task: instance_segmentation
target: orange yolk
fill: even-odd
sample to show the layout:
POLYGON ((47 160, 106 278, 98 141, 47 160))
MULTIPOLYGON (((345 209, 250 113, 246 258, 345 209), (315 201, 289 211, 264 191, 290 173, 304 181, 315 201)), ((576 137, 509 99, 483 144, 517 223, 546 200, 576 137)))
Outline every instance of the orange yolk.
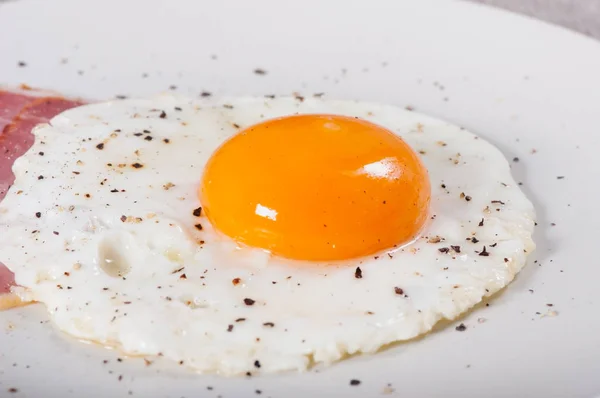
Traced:
POLYGON ((383 127, 355 118, 332 115, 297 115, 267 121, 245 129, 218 148, 206 165, 199 194, 206 215, 213 226, 236 241, 250 246, 265 249, 277 255, 296 260, 342 260, 368 255, 398 246, 416 237, 427 218, 430 198, 430 186, 427 171, 413 150, 399 137, 383 127))

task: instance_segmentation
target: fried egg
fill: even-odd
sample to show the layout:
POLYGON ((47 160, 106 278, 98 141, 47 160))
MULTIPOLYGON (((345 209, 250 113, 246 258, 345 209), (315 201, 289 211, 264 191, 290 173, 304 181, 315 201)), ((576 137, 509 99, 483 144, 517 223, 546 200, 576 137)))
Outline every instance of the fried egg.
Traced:
POLYGON ((22 298, 45 304, 56 327, 74 337, 112 347, 132 356, 162 356, 197 371, 234 375, 308 369, 314 363, 330 364, 354 353, 374 353, 384 345, 426 333, 441 319, 453 319, 513 281, 533 249, 534 209, 511 176, 508 162, 493 145, 468 131, 424 115, 393 106, 312 98, 233 98, 211 101, 162 96, 156 98, 98 103, 67 111, 34 129, 35 145, 14 164, 16 180, 0 207, 0 258, 15 274, 22 298))

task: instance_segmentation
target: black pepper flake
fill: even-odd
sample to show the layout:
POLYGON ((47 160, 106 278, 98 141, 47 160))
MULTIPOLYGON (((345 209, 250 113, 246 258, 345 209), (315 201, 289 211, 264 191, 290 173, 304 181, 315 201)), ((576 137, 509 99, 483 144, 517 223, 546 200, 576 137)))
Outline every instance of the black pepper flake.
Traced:
POLYGON ((96 145, 96 148, 99 150, 103 150, 105 145, 104 143, 98 143, 100 144, 96 145))
POLYGON ((254 366, 257 368, 261 368, 261 365, 259 361, 257 360, 254 362, 254 366))
POLYGON ((209 97, 213 94, 212 93, 207 91, 202 91, 204 92, 201 92, 200 96, 203 97, 209 97))
POLYGON ((438 251, 442 253, 447 253, 451 250, 447 247, 441 247, 443 248, 439 248, 438 251))
POLYGON ((151 136, 145 136, 144 140, 148 141, 152 141, 153 139, 153 137, 151 136))
POLYGON ((556 178, 559 180, 561 180, 565 178, 564 176, 557 176, 556 178))
POLYGON ((519 162, 520 159, 518 157, 514 157, 513 160, 513 162, 519 162))
POLYGON ((262 326, 269 327, 273 327, 276 325, 272 322, 266 322, 262 324, 264 325, 262 326))
POLYGON ((456 330, 461 332, 466 331, 467 328, 465 324, 464 326, 464 323, 459 324, 461 325, 456 326, 455 330, 456 330))
POLYGON ((18 389, 13 387, 14 388, 9 388, 8 391, 10 393, 17 393, 19 390, 18 389))
POLYGON ((122 215, 120 218, 120 219, 122 222, 126 222, 127 218, 125 215, 122 215))
POLYGON ((185 273, 183 274, 181 274, 179 278, 180 279, 187 279, 187 277, 185 273))
POLYGON ((195 217, 199 217, 201 216, 202 208, 203 207, 199 207, 193 210, 193 214, 195 217))
POLYGON ((39 152, 38 155, 40 156, 44 156, 44 152, 39 152))
POLYGON ((234 327, 234 325, 230 324, 229 326, 228 324, 227 332, 232 332, 232 331, 234 327))
POLYGON ((18 67, 25 67, 27 66, 26 62, 22 61, 20 61, 17 63, 18 67))
POLYGON ((223 108, 228 109, 233 109, 233 105, 228 104, 224 104, 223 107, 223 108))
POLYGON ((395 294, 399 295, 403 295, 404 293, 403 289, 399 287, 394 287, 395 294))
POLYGON ((258 75, 266 75, 267 72, 263 69, 258 68, 254 70, 254 73, 258 75))
POLYGON ((241 322, 242 322, 246 320, 246 318, 239 318, 234 321, 238 323, 241 322))
POLYGON ((350 385, 353 386, 357 386, 361 384, 361 381, 356 379, 352 379, 351 381, 350 379, 350 385))
POLYGON ((489 256, 489 252, 487 252, 486 247, 487 246, 483 246, 483 250, 479 253, 479 256, 489 256))
POLYGON ((496 247, 497 245, 497 243, 493 243, 495 244, 490 244, 490 247, 496 247))
POLYGON ((158 116, 162 119, 166 118, 167 116, 166 112, 165 111, 161 111, 160 115, 158 116))
POLYGON ((59 232, 57 231, 53 231, 53 234, 57 236, 59 235, 59 232))
POLYGON ((43 180, 44 178, 44 176, 40 175, 39 177, 38 175, 38 180, 43 180))
POLYGON ((41 218, 41 214, 42 216, 41 212, 36 212, 35 214, 36 218, 41 218))
POLYGON ((249 298, 245 298, 244 301, 245 305, 250 306, 254 305, 255 304, 255 300, 249 298))
POLYGON ((265 98, 271 99, 275 99, 276 96, 272 94, 267 94, 269 95, 265 95, 265 98))
POLYGON ((137 169, 145 167, 141 164, 136 162, 137 163, 134 163, 131 165, 132 167, 137 169))
POLYGON ((472 243, 478 243, 479 241, 476 237, 472 237, 471 240, 472 243))
POLYGON ((198 230, 202 230, 203 228, 201 224, 195 224, 195 228, 198 230))
POLYGON ((484 226, 484 218, 482 218, 478 225, 480 227, 484 226))
POLYGON ((460 253, 461 251, 461 250, 460 246, 456 245, 451 245, 450 248, 457 253, 460 253))
POLYGON ((354 275, 356 279, 361 279, 362 277, 362 271, 360 267, 357 267, 355 271, 354 275))
POLYGON ((255 393, 258 395, 262 394, 262 391, 257 389, 256 391, 255 389, 255 393))
POLYGON ((132 134, 137 137, 139 137, 143 135, 143 133, 138 133, 140 132, 132 134))
POLYGON ((504 205, 505 203, 503 201, 497 200, 492 200, 491 203, 496 204, 504 205))
POLYGON ((177 111, 182 111, 182 108, 180 107, 174 107, 174 110, 177 111))

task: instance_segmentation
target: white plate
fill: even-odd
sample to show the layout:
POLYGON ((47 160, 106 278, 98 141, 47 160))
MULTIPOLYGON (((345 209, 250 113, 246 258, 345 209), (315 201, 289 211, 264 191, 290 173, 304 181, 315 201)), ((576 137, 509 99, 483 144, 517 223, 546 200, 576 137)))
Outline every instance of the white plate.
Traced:
POLYGON ((400 345, 373 356, 356 357, 332 367, 307 373, 240 379, 200 376, 166 366, 145 367, 141 360, 117 361, 115 353, 77 343, 55 331, 39 305, 0 314, 0 397, 14 386, 22 397, 55 396, 70 397, 121 396, 208 397, 255 396, 258 388, 264 397, 340 396, 349 397, 379 397, 390 382, 396 396, 457 397, 589 397, 600 391, 600 340, 598 243, 600 222, 598 178, 600 174, 600 44, 577 34, 514 15, 462 2, 440 1, 326 1, 316 0, 190 1, 107 0, 87 2, 77 0, 23 1, 0 5, 0 83, 13 85, 22 83, 92 98, 153 94, 174 85, 181 94, 198 95, 203 89, 218 94, 277 94, 326 92, 328 97, 368 100, 413 106, 418 110, 461 124, 497 144, 508 158, 520 158, 513 166, 514 173, 536 205, 539 215, 536 256, 508 289, 459 321, 468 326, 467 332, 456 332, 453 323, 419 340, 400 345), (361 386, 349 386, 350 379, 361 379, 361 386), (266 76, 253 73, 256 67, 267 71, 266 76))

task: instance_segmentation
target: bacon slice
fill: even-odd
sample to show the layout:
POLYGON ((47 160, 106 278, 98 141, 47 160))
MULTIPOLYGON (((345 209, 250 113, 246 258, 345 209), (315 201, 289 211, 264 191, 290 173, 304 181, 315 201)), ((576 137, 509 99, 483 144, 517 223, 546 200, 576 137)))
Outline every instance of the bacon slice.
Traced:
POLYGON ((13 285, 14 285, 14 275, 10 270, 0 263, 0 297, 2 297, 2 294, 5 293, 9 292, 9 288, 13 285))
MULTIPOLYGON (((14 176, 12 172, 12 166, 15 160, 26 152, 33 145, 34 138, 30 131, 38 124, 48 122, 51 118, 65 110, 85 104, 82 100, 69 99, 35 90, 27 91, 0 90, 0 202, 14 181, 14 176)), ((15 285, 13 273, 0 263, 0 311, 4 307, 11 306, 19 302, 13 297, 5 293, 10 293, 10 287, 15 285)))
POLYGON ((32 101, 32 97, 22 94, 4 91, 0 91, 0 137, 4 129, 7 125, 11 123, 14 118, 18 115, 23 107, 28 103, 32 101))
MULTIPOLYGON (((0 152, 3 156, 0 162, 0 201, 4 198, 7 190, 14 181, 14 176, 12 173, 12 165, 16 159, 21 156, 30 148, 33 143, 34 138, 30 131, 38 124, 48 122, 51 118, 65 110, 82 105, 82 101, 66 99, 59 97, 43 97, 41 98, 30 98, 30 100, 13 119, 11 123, 5 126, 0 137, 0 152)), ((0 109, 3 105, 0 101, 0 109)))

